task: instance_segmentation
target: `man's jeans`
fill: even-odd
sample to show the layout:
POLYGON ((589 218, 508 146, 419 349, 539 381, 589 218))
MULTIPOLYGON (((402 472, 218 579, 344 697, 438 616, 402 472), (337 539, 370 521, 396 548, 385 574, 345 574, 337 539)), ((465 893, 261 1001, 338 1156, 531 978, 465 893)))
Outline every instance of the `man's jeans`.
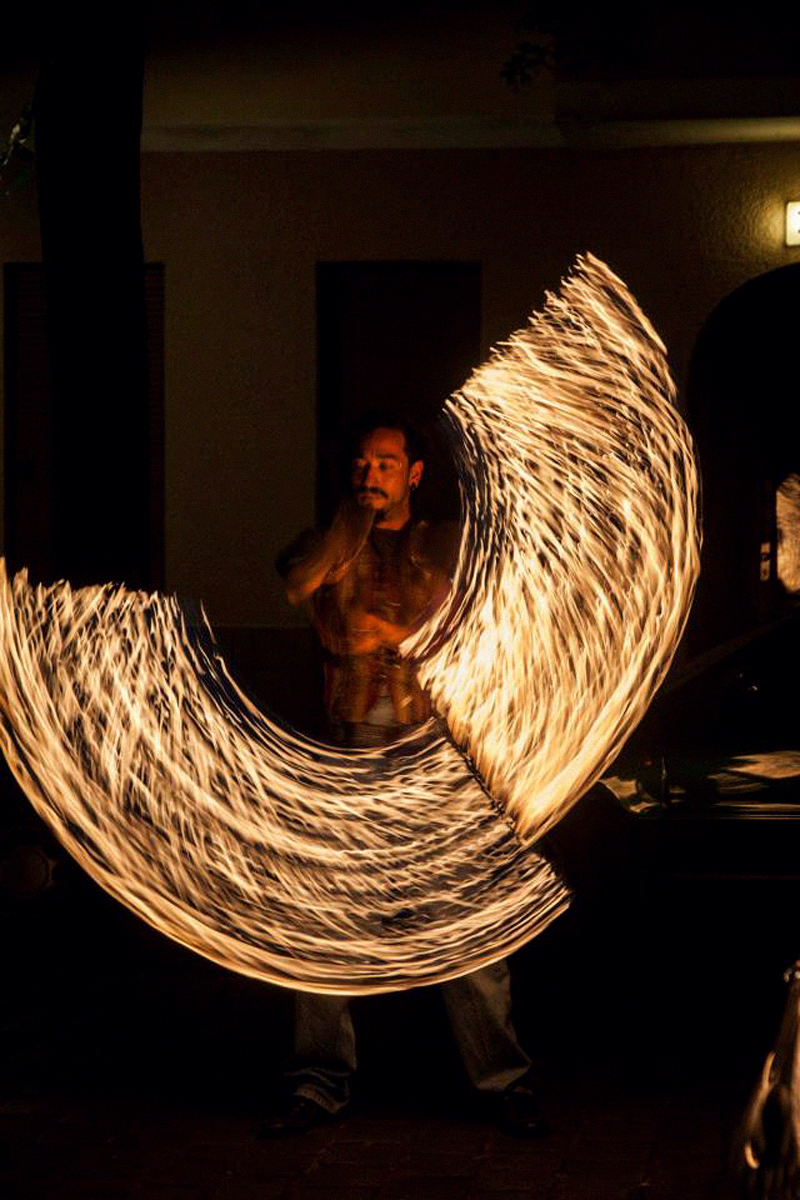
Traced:
MULTIPOLYGON (((530 1060, 518 1041, 511 1019, 510 976, 506 960, 501 961, 440 986, 464 1067, 473 1086, 483 1092, 501 1092, 525 1076, 530 1067, 530 1060)), ((347 996, 297 993, 295 999, 295 1030, 294 1059, 287 1074, 295 1094, 313 1100, 333 1114, 349 1102, 351 1078, 356 1068, 355 1035, 347 996)))
MULTIPOLYGON (((501 1092, 527 1074, 532 1063, 520 1045, 511 1020, 510 974, 505 959, 440 986, 464 1067, 473 1086, 483 1092, 501 1092)), ((338 1111, 349 1102, 351 1078, 356 1068, 355 1035, 347 996, 297 992, 295 996, 295 1033, 293 1061, 286 1073, 295 1094, 313 1100, 330 1112, 338 1111)), ((327 736, 340 746, 375 747, 390 743, 402 729, 393 725, 394 715, 387 697, 381 699, 370 714, 369 722, 331 727, 327 736)))

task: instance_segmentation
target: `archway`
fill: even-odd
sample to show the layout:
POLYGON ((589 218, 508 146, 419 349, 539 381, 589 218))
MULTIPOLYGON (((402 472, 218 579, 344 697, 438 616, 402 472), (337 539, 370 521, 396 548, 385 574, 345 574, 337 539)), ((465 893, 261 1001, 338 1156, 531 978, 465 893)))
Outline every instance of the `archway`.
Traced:
POLYGON ((710 316, 699 335, 690 367, 688 387, 688 420, 697 443, 703 479, 704 546, 701 577, 689 635, 690 647, 698 652, 774 620, 798 603, 797 524, 800 514, 800 446, 800 375, 797 351, 800 314, 800 264, 792 264, 753 279, 726 297, 710 316))

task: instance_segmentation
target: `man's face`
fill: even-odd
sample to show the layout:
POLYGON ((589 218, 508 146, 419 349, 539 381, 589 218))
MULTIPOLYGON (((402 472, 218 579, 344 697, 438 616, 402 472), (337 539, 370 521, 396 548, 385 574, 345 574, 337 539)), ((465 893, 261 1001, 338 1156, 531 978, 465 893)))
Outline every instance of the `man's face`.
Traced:
POLYGON ((421 461, 409 463, 403 431, 387 428, 377 428, 364 437, 352 465, 352 486, 359 504, 375 511, 375 524, 387 527, 399 527, 410 518, 410 494, 422 476, 423 465, 421 461))

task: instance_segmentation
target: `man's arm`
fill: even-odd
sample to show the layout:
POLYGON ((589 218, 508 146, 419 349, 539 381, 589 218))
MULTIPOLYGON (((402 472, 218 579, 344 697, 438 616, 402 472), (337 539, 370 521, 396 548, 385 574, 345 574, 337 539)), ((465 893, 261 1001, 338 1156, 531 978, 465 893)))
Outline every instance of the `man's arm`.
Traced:
POLYGON ((309 599, 323 584, 335 583, 343 576, 366 540, 374 519, 373 510, 359 505, 352 499, 347 499, 340 507, 331 526, 320 538, 306 541, 306 546, 292 547, 277 565, 284 578, 287 598, 291 604, 298 605, 309 599))
POLYGON ((332 546, 325 536, 304 557, 294 562, 289 568, 284 578, 286 596, 290 604, 299 605, 311 597, 316 590, 321 586, 332 569, 337 557, 332 546))

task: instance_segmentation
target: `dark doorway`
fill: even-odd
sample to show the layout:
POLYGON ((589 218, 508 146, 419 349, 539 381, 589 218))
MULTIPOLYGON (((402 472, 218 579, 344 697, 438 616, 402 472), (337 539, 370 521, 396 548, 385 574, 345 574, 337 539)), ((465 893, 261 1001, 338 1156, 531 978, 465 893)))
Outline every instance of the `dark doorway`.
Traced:
POLYGON ((708 648, 783 615, 797 603, 786 565, 789 534, 782 514, 779 530, 777 512, 785 512, 796 490, 790 480, 800 472, 800 380, 797 323, 800 306, 800 266, 787 266, 751 280, 726 298, 711 315, 700 334, 691 363, 688 390, 688 417, 697 444, 703 479, 704 544, 701 575, 690 633, 694 650, 708 648))
POLYGON ((447 397, 462 385, 480 360, 480 264, 473 262, 353 262, 318 264, 317 275, 318 329, 318 436, 317 515, 321 524, 330 520, 341 485, 341 433, 366 412, 377 408, 400 412, 422 428, 427 440, 425 477, 419 495, 418 512, 435 520, 456 519, 459 513, 457 475, 437 418, 447 397))
MULTIPOLYGON (((6 559, 12 572, 26 566, 36 582, 51 579, 54 518, 60 499, 56 492, 54 429, 49 372, 44 273, 41 263, 11 263, 4 266, 5 404, 4 498, 4 542, 6 559)), ((150 264, 145 267, 149 408, 150 557, 150 576, 153 587, 164 587, 164 522, 164 264, 150 264)))

